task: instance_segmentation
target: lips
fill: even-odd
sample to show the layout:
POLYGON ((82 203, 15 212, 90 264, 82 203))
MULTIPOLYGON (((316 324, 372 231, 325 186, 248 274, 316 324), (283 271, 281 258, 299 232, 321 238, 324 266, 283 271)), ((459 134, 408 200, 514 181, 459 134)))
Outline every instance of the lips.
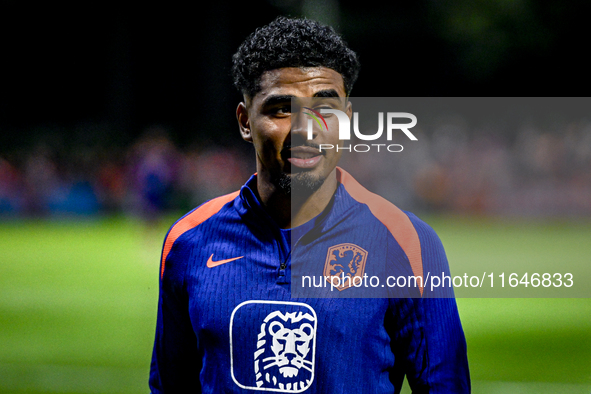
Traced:
POLYGON ((289 152, 290 156, 286 159, 294 166, 300 168, 307 169, 315 167, 322 160, 323 154, 316 148, 305 146, 300 147, 295 147, 290 149, 289 152))

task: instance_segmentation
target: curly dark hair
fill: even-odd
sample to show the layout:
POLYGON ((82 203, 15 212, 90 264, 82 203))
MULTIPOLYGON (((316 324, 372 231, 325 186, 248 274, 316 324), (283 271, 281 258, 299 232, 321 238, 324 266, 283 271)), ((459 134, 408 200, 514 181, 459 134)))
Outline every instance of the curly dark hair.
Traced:
POLYGON ((286 67, 317 67, 322 66, 335 70, 343 77, 346 94, 350 94, 352 87, 357 78, 360 66, 356 53, 350 49, 340 35, 335 32, 333 28, 308 19, 295 19, 280 16, 268 25, 259 28, 246 39, 233 56, 233 64, 232 71, 235 87, 245 95, 252 97, 260 90, 260 80, 263 73, 270 70, 286 67))

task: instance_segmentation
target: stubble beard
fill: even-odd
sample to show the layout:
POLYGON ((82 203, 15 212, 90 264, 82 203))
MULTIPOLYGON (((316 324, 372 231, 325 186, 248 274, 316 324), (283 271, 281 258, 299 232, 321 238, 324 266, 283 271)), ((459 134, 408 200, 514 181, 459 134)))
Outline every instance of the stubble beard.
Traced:
POLYGON ((318 176, 314 175, 307 171, 300 172, 290 175, 282 172, 277 179, 275 183, 280 190, 287 195, 291 195, 294 193, 310 194, 316 191, 321 187, 325 180, 318 176))

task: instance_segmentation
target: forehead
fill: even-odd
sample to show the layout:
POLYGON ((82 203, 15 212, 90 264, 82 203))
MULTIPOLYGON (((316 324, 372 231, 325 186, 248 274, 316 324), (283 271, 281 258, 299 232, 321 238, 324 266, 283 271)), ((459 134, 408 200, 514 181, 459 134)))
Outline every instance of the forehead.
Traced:
POLYGON ((263 100, 270 95, 292 95, 296 97, 313 97, 318 91, 334 89, 342 98, 346 96, 343 79, 341 74, 329 68, 323 67, 308 67, 304 68, 290 67, 267 71, 262 74, 260 84, 261 90, 254 96, 253 101, 263 100))

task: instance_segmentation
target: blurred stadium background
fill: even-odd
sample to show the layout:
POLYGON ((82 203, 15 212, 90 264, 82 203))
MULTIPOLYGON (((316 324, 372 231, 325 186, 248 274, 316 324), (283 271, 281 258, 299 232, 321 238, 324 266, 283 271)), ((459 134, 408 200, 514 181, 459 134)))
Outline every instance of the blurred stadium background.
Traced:
MULTIPOLYGON (((587 96, 588 68, 583 56, 590 4, 580 1, 547 3, 539 1, 459 1, 449 4, 432 1, 381 4, 377 2, 256 0, 235 11, 218 1, 200 5, 197 12, 170 5, 156 7, 110 7, 94 4, 65 5, 0 2, 4 73, 0 96, 0 393, 117 393, 146 392, 156 312, 159 250, 166 230, 179 215, 211 197, 238 189, 254 170, 253 150, 239 138, 233 111, 240 98, 230 79, 230 57, 248 33, 279 15, 306 16, 333 25, 359 54, 363 66, 353 94, 359 97, 417 96, 587 96)), ((560 267, 563 263, 589 264, 591 252, 591 115, 568 122, 493 130, 464 127, 460 119, 424 135, 415 160, 393 169, 384 168, 379 178, 400 185, 389 197, 402 208, 416 212, 435 228, 445 244, 453 273, 486 256, 534 269, 540 261, 560 267)), ((458 299, 467 339, 475 393, 589 393, 591 389, 591 302, 587 299, 458 299)))

